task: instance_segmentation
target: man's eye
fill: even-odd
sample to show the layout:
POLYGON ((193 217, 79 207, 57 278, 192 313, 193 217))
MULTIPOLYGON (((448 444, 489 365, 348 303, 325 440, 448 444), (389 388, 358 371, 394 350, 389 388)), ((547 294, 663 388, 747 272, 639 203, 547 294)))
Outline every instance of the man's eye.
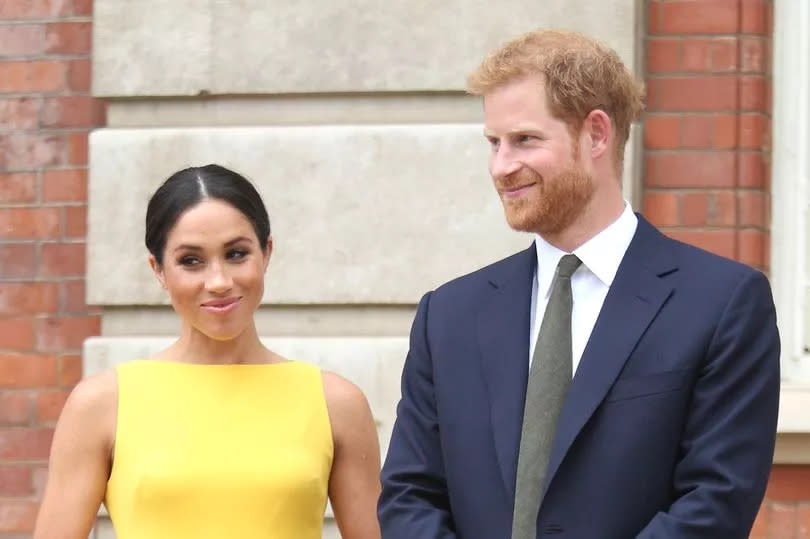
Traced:
POLYGON ((487 137, 487 139, 489 143, 492 148, 497 148, 499 144, 499 139, 490 137, 487 137))

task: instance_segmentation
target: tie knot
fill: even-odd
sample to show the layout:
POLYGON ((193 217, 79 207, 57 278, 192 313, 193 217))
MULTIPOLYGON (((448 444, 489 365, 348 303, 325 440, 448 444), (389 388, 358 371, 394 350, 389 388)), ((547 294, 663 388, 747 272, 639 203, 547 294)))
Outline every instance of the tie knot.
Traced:
POLYGON ((572 275, 581 264, 581 260, 575 255, 571 254, 567 254, 562 257, 559 262, 557 268, 557 276, 565 278, 570 278, 572 275))

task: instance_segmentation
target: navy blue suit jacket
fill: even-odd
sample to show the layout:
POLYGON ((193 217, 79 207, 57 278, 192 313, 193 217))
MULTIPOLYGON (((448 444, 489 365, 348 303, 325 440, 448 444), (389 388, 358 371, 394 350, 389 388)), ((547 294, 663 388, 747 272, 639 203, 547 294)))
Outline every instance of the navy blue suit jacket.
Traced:
MULTIPOLYGON (((665 237, 640 216, 638 228, 612 284, 576 372, 559 421, 545 486, 546 494, 538 516, 538 537, 589 539, 667 538, 746 539, 766 488, 773 455, 779 394, 779 340, 771 291, 766 278, 756 270, 665 237)), ((379 514, 384 539, 505 539, 510 538, 518 453, 527 377, 531 286, 536 263, 534 247, 442 286, 422 298, 414 322, 402 379, 402 396, 383 472, 379 514)))

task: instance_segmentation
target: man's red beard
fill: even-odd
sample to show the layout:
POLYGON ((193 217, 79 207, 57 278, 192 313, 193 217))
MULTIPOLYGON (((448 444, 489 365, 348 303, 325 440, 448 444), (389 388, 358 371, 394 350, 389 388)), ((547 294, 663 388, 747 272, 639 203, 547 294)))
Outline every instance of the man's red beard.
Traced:
POLYGON ((516 230, 541 234, 556 234, 564 230, 577 220, 593 196, 595 189, 592 177, 580 167, 572 165, 550 178, 544 178, 533 170, 524 167, 517 172, 506 177, 496 187, 500 190, 536 183, 525 197, 511 199, 502 197, 506 219, 510 226, 516 230))

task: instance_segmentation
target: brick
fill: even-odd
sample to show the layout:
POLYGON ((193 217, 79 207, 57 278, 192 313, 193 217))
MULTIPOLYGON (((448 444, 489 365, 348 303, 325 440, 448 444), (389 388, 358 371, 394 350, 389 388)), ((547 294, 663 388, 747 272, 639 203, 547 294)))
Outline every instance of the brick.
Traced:
POLYGON ((740 226, 748 226, 763 227, 767 226, 766 216, 767 196, 764 192, 758 191, 740 191, 737 196, 740 226))
POLYGON ((738 8, 738 0, 703 0, 699 3, 692 0, 680 0, 661 4, 661 27, 662 33, 692 34, 727 34, 736 32, 739 15, 738 8))
POLYGON ((71 206, 65 207, 65 217, 64 236, 67 238, 86 238, 87 234, 87 211, 86 206, 82 205, 83 206, 71 206))
POLYGON ((799 505, 797 509, 798 513, 798 522, 797 539, 810 539, 810 503, 806 502, 799 505))
POLYGON ((0 203, 19 203, 34 202, 36 199, 36 175, 31 173, 14 173, 10 174, 0 174, 0 203))
POLYGON ((85 131, 78 133, 71 133, 68 137, 68 149, 69 163, 72 165, 88 165, 88 135, 85 131))
POLYGON ((66 65, 62 62, 50 60, 26 61, 12 61, 0 62, 0 92, 13 92, 17 93, 30 92, 56 92, 66 89, 66 65))
POLYGON ((24 314, 34 314, 55 312, 58 307, 58 283, 32 282, 19 283, 5 282, 0 284, 0 315, 5 314, 15 315, 24 314))
POLYGON ((52 387, 57 386, 57 358, 53 356, 16 354, 1 354, 0 359, 0 387, 9 388, 52 387))
POLYGON ((737 222, 737 201, 734 191, 716 191, 711 193, 709 197, 708 214, 708 224, 712 226, 734 226, 737 222))
POLYGON ((48 170, 43 173, 42 188, 42 193, 43 201, 48 202, 87 202, 87 169, 82 168, 80 169, 48 170))
POLYGON ((52 428, 15 428, 11 429, 0 430, 0 459, 19 460, 46 459, 48 455, 53 434, 52 428))
MULTIPOLYGON (((30 423, 32 416, 31 398, 28 392, 20 391, 16 391, 0 390, 0 425, 1 427, 26 425, 30 423)), ((4 491, 2 477, 3 479, 3 467, 0 465, 0 496, 2 496, 4 491)))
POLYGON ((765 494, 766 498, 773 501, 786 502, 791 502, 799 500, 810 500, 810 466, 804 465, 791 466, 789 465, 775 465, 771 471, 771 476, 768 482, 768 489, 765 494))
POLYGON ((59 417, 62 409, 71 391, 42 391, 37 394, 36 401, 36 418, 39 423, 55 423, 59 417))
POLYGON ((679 202, 677 194, 670 192, 653 192, 649 191, 644 193, 643 202, 643 213, 655 226, 674 226, 680 224, 679 213, 679 202))
POLYGON ((769 112, 768 104, 770 103, 767 93, 766 80, 761 76, 749 75, 740 77, 740 109, 747 111, 769 112))
POLYGON ((30 171, 41 167, 58 166, 67 163, 67 154, 66 141, 63 135, 37 133, 31 134, 22 134, 16 133, 7 135, 0 134, 0 169, 4 168, 9 171, 30 171))
POLYGON ((735 114, 717 114, 712 117, 712 126, 711 130, 712 136, 712 141, 711 146, 716 149, 731 149, 737 147, 738 131, 738 116, 735 114))
POLYGON ((789 504, 773 503, 770 510, 769 529, 769 537, 776 539, 791 539, 796 537, 796 530, 798 526, 798 514, 796 504, 789 504))
POLYGON ((678 116, 672 115, 647 115, 645 119, 644 135, 645 139, 645 147, 653 149, 673 149, 679 147, 679 127, 680 121, 678 116))
MULTIPOLYGON (((0 500, 0 533, 29 533, 33 531, 38 509, 37 502, 17 500, 0 500)), ((18 0, 10 0, 12 3, 18 0)))
POLYGON ((83 369, 82 356, 77 354, 60 355, 59 362, 59 383, 60 387, 74 387, 82 378, 83 369))
POLYGON ((94 127, 104 125, 106 121, 106 110, 105 103, 90 96, 62 96, 44 99, 41 120, 43 127, 73 128, 80 127, 94 127))
POLYGON ((768 532, 769 532, 770 508, 767 502, 762 504, 754 522, 749 539, 769 539, 768 532))
POLYGON ((675 72, 681 70, 681 40, 668 38, 652 38, 647 41, 647 68, 648 72, 675 72))
POLYGON ((711 54, 711 41, 707 39, 694 39, 688 39, 683 41, 683 56, 682 67, 684 71, 691 72, 705 72, 710 70, 712 61, 711 54))
POLYGON ((0 317, 0 350, 27 351, 32 351, 34 347, 34 324, 33 317, 0 317))
POLYGON ((740 148, 761 149, 768 145, 768 132, 770 128, 768 119, 765 115, 758 113, 751 113, 747 114, 741 114, 739 117, 740 127, 739 132, 740 148))
POLYGON ((81 313, 86 314, 94 309, 86 304, 85 285, 85 280, 72 280, 61 283, 62 291, 62 297, 64 302, 63 309, 66 313, 81 313))
POLYGON ((647 1, 647 23, 648 33, 651 35, 658 34, 661 30, 661 5, 657 0, 647 1))
POLYGON ((32 482, 32 475, 30 467, 20 465, 16 466, 0 465, 0 497, 4 497, 15 496, 19 497, 28 496, 33 493, 32 482))
POLYGON ((711 117, 704 115, 683 115, 681 119, 680 132, 681 147, 686 148, 706 148, 710 146, 711 142, 711 125, 712 121, 711 117))
POLYGON ((88 92, 91 88, 91 76, 92 68, 90 59, 73 60, 68 62, 68 86, 72 92, 88 92))
POLYGON ((646 157, 646 171, 647 187, 687 188, 692 187, 731 187, 734 182, 734 152, 669 152, 667 153, 648 153, 646 157))
POLYGON ((764 0, 741 0, 741 25, 743 33, 766 34, 771 27, 769 23, 768 10, 771 3, 764 0))
POLYGON ((764 249, 764 245, 766 238, 764 234, 759 230, 746 229, 738 231, 739 256, 738 260, 743 263, 756 267, 761 267, 765 264, 764 249))
POLYGON ((73 0, 73 14, 79 16, 87 16, 92 15, 93 9, 93 0, 73 0))
POLYGON ((18 279, 32 276, 36 274, 37 268, 36 246, 31 244, 6 244, 0 243, 0 279, 18 279))
POLYGON ((737 70, 738 66, 738 43, 736 38, 718 38, 711 41, 711 70, 714 72, 731 72, 737 70))
POLYGON ((69 14, 69 0, 0 0, 0 19, 19 19, 38 18, 57 17, 69 14))
POLYGON ((59 213, 58 208, 0 208, 0 239, 44 239, 57 237, 59 230, 59 213))
POLYGON ((36 334, 37 338, 37 349, 44 352, 54 352, 61 353, 73 350, 77 351, 81 350, 84 340, 89 337, 100 335, 100 318, 96 316, 74 316, 72 317, 52 317, 37 320, 36 334))
POLYGON ((47 481, 48 475, 48 470, 47 466, 31 466, 32 474, 32 480, 31 478, 32 488, 36 499, 42 499, 47 481))
POLYGON ((739 152, 738 157, 739 168, 738 173, 739 177, 738 182, 741 187, 755 187, 760 188, 764 187, 765 165, 762 152, 739 152))
POLYGON ((0 129, 6 129, 10 130, 17 129, 34 129, 38 126, 41 101, 36 98, 25 97, 27 98, 18 98, 0 99, 0 129))
POLYGON ((6 25, 0 26, 0 57, 7 56, 24 56, 41 54, 43 50, 44 41, 44 30, 42 25, 36 24, 17 24, 13 25, 6 25))
POLYGON ((47 53, 68 54, 88 54, 91 50, 92 27, 90 22, 55 22, 47 25, 45 35, 45 49, 47 53))
POLYGON ((695 193, 685 193, 682 197, 682 224, 685 226, 703 226, 707 224, 709 220, 709 192, 697 192, 695 193))
POLYGON ((41 258, 41 276, 46 277, 66 277, 70 276, 77 277, 83 276, 85 272, 85 243, 49 243, 42 245, 41 258))
POLYGON ((735 110, 737 101, 736 95, 737 85, 736 77, 724 75, 713 76, 679 77, 664 77, 649 79, 648 84, 648 106, 650 111, 704 111, 735 110))
POLYGON ((666 234, 675 239, 728 258, 734 258, 734 231, 731 229, 721 229, 719 230, 674 230, 666 231, 666 234))
POLYGON ((766 73, 767 59, 765 41, 763 38, 755 37, 742 37, 740 50, 741 62, 741 71, 749 73, 766 73))

